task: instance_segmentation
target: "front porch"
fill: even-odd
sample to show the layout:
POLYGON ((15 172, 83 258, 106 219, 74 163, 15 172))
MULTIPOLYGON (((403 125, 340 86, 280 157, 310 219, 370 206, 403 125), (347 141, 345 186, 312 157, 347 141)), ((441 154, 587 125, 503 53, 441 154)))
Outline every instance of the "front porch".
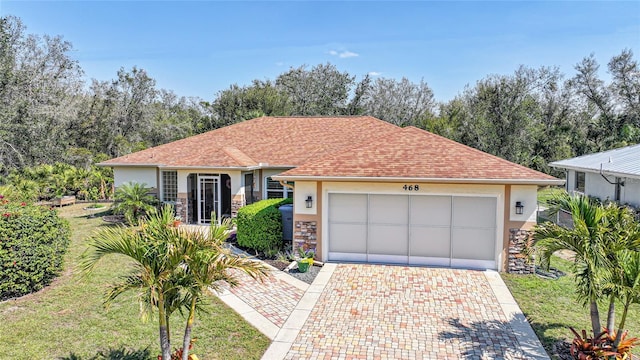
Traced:
POLYGON ((235 170, 215 171, 206 169, 188 170, 179 170, 161 170, 159 174, 159 192, 160 200, 175 205, 176 215, 180 217, 184 224, 207 225, 216 219, 236 217, 239 209, 244 206, 265 198, 284 197, 291 196, 291 190, 285 188, 278 182, 270 179, 271 175, 279 173, 285 169, 254 170, 250 171, 235 170), (264 193, 259 190, 265 189, 264 193))

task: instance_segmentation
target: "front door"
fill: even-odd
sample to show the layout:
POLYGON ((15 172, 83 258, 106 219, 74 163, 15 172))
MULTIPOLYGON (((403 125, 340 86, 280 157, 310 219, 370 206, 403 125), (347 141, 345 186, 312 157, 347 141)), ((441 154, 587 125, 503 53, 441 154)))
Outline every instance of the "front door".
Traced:
POLYGON ((219 176, 202 176, 198 175, 198 187, 197 191, 198 197, 197 201, 198 207, 198 224, 210 224, 214 215, 217 220, 219 218, 218 214, 220 214, 220 185, 219 187, 220 180, 219 176))

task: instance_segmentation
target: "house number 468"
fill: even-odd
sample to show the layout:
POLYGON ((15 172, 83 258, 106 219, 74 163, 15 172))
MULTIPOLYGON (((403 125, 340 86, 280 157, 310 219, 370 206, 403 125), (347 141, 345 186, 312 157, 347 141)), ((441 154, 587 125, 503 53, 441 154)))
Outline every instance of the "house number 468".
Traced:
POLYGON ((419 185, 417 184, 413 185, 409 185, 405 184, 403 187, 404 190, 407 191, 419 191, 419 185))

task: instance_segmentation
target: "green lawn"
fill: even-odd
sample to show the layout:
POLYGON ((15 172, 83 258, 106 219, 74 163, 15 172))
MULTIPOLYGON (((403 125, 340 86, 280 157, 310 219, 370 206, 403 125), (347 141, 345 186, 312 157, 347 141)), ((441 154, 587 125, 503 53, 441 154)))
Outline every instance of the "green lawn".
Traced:
POLYGON ((543 204, 545 203, 553 196, 564 191, 563 188, 555 187, 549 187, 541 189, 537 192, 538 202, 539 203, 543 204))
MULTIPOLYGON (((64 273, 50 286, 42 291, 21 298, 0 303, 0 358, 13 359, 119 359, 132 360, 155 359, 160 352, 159 348, 156 321, 143 322, 139 319, 137 302, 133 294, 124 297, 106 310, 101 305, 106 286, 119 274, 124 272, 127 264, 124 258, 106 257, 89 277, 83 280, 73 270, 79 256, 86 249, 85 238, 97 228, 106 225, 100 218, 86 219, 88 211, 82 210, 83 204, 62 208, 61 215, 70 221, 72 232, 71 246, 66 257, 64 273)), ((198 338, 193 351, 202 359, 259 359, 270 343, 268 339, 215 297, 211 295, 209 313, 198 315, 193 335, 198 338)), ((181 342, 181 335, 184 325, 183 319, 177 314, 172 322, 173 348, 181 342)))
MULTIPOLYGON (((579 304, 575 295, 574 279, 569 274, 557 280, 547 280, 534 275, 524 275, 502 274, 502 277, 545 348, 550 353, 552 344, 559 340, 565 339, 570 342, 573 337, 568 327, 572 326, 578 330, 591 328, 588 309, 579 304)), ((626 326, 631 336, 640 336, 640 306, 632 305, 628 315, 626 326)), ((551 265, 568 273, 570 269, 570 262, 554 257, 551 265)), ((606 320, 607 303, 600 306, 603 325, 606 320)), ((617 305, 618 314, 616 325, 623 307, 617 305)), ((634 350, 634 354, 640 354, 640 348, 634 350)))

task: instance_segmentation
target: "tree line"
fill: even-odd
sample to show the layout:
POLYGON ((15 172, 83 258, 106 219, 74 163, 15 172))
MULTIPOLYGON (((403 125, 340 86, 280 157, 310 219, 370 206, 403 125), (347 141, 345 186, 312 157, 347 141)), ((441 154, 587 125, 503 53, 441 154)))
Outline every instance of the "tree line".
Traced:
POLYGON ((612 58, 606 66, 610 79, 601 79, 600 66, 591 53, 575 65, 575 72, 568 75, 561 73, 557 67, 536 68, 521 66, 512 73, 489 75, 473 84, 467 85, 455 98, 445 102, 436 101, 432 90, 424 80, 417 82, 365 75, 359 78, 329 63, 291 68, 273 79, 255 80, 249 85, 234 84, 215 94, 212 100, 182 97, 169 90, 158 88, 154 79, 142 68, 120 69, 113 80, 84 82, 80 64, 70 56, 73 45, 59 37, 30 35, 17 17, 0 17, 0 174, 35 165, 62 162, 86 169, 96 162, 260 116, 323 115, 370 115, 400 126, 416 126, 509 160, 548 173, 554 173, 547 164, 552 161, 640 142, 640 69, 632 51, 626 48, 612 58))

